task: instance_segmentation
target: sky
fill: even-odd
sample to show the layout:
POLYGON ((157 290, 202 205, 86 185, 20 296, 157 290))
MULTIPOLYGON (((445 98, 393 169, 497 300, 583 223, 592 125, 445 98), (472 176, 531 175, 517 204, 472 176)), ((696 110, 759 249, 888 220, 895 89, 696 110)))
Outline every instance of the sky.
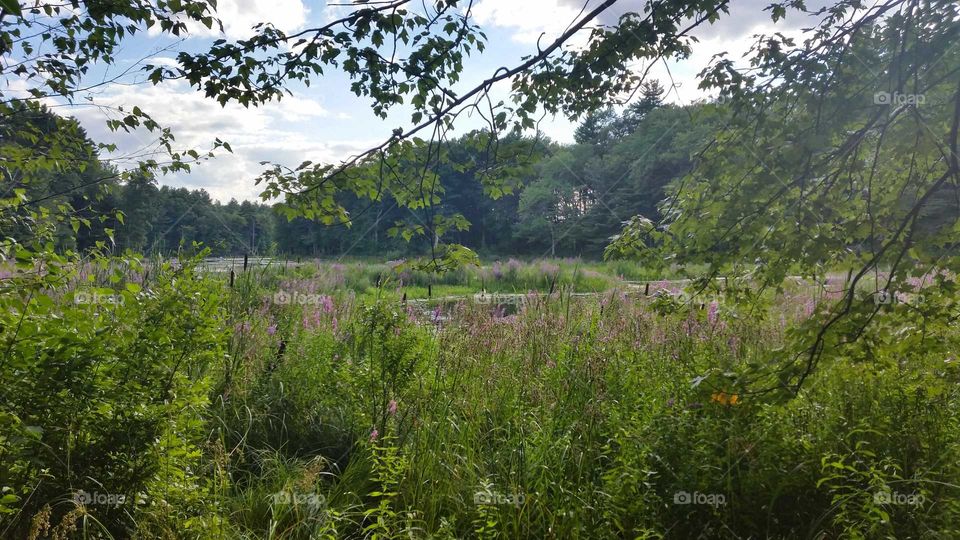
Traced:
MULTIPOLYGON (((167 81, 155 86, 146 82, 137 68, 140 63, 172 63, 178 51, 203 51, 216 38, 239 39, 252 35, 252 26, 266 20, 287 33, 326 23, 347 8, 300 0, 218 0, 218 15, 223 24, 223 33, 197 26, 186 39, 172 39, 152 31, 126 41, 114 67, 96 69, 91 76, 106 80, 125 72, 118 84, 105 85, 87 93, 96 104, 130 109, 135 105, 172 130, 180 146, 198 149, 209 148, 217 137, 229 143, 234 153, 221 152, 216 158, 195 166, 191 172, 159 177, 160 184, 206 190, 215 200, 258 200, 260 190, 254 180, 264 169, 263 161, 294 167, 305 160, 335 164, 385 140, 395 128, 408 125, 409 111, 401 108, 385 120, 373 115, 370 101, 351 94, 347 76, 333 71, 314 81, 310 87, 294 86, 294 95, 259 107, 246 108, 230 103, 224 108, 181 81, 167 81)), ((466 60, 461 89, 490 76, 498 67, 516 65, 522 56, 537 52, 537 42, 550 43, 581 12, 584 0, 477 0, 472 13, 488 37, 485 52, 466 60)), ((708 65, 713 55, 726 50, 730 58, 739 58, 749 49, 757 34, 783 33, 796 35, 801 27, 813 25, 811 18, 795 12, 775 25, 765 8, 771 0, 732 0, 730 12, 716 23, 699 28, 694 34, 699 40, 690 59, 657 64, 649 73, 668 89, 666 100, 681 105, 707 96, 697 88, 697 73, 708 65)), ((84 98, 76 100, 81 105, 57 104, 56 112, 78 118, 94 141, 118 144, 117 159, 151 145, 156 136, 147 132, 113 133, 106 128, 105 121, 120 114, 107 108, 92 106, 84 98)), ((572 142, 575 122, 561 117, 547 117, 539 126, 542 132, 558 142, 572 142)), ((642 11, 642 0, 621 0, 599 19, 601 23, 613 23, 625 11, 642 11)), ((22 89, 22 81, 0 80, 8 94, 22 89)), ((507 99, 509 90, 506 80, 491 93, 499 99, 507 99)), ((477 127, 479 120, 466 118, 461 130, 477 127)), ((587 0, 588 10, 600 0, 587 0)))

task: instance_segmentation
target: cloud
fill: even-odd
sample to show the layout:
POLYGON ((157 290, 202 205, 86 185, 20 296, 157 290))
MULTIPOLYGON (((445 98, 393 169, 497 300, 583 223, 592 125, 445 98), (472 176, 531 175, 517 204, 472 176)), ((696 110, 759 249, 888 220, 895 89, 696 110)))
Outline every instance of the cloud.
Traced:
POLYGON ((513 31, 512 39, 520 43, 536 44, 543 34, 542 43, 549 43, 561 35, 580 12, 579 7, 567 5, 561 0, 527 0, 520 2, 513 0, 481 0, 473 9, 473 15, 481 26, 495 26, 508 28, 513 31))
MULTIPOLYGON (((232 39, 250 38, 254 34, 253 26, 259 23, 269 22, 282 31, 289 33, 303 28, 309 17, 310 11, 301 0, 219 0, 217 4, 216 15, 222 22, 223 34, 216 25, 209 29, 203 25, 193 21, 188 22, 189 37, 226 37, 232 39)), ((159 27, 152 27, 149 35, 156 35, 160 33, 159 27)))
POLYGON ((305 160, 334 163, 371 145, 373 141, 339 140, 323 135, 335 132, 338 115, 330 114, 320 102, 305 96, 288 96, 279 101, 256 108, 247 108, 231 103, 223 107, 179 81, 173 81, 156 86, 115 86, 96 97, 96 106, 64 107, 57 112, 74 116, 83 124, 93 141, 118 144, 117 152, 103 158, 117 160, 119 166, 131 165, 130 155, 137 156, 156 148, 156 135, 141 129, 131 133, 110 131, 105 125, 105 119, 121 117, 115 109, 121 106, 129 112, 135 104, 164 127, 169 127, 175 136, 177 149, 208 150, 216 138, 227 141, 233 149, 233 154, 221 150, 216 158, 193 167, 192 173, 171 175, 160 179, 162 184, 205 189, 216 199, 226 201, 232 198, 253 200, 258 198, 260 189, 253 181, 264 169, 259 161, 271 161, 294 166, 305 160), (321 118, 324 126, 317 125, 321 118))
MULTIPOLYGON (((659 79, 668 90, 667 101, 682 104, 708 97, 698 86, 697 74, 708 65, 715 54, 727 51, 727 57, 738 63, 755 42, 754 35, 778 32, 797 38, 801 28, 815 25, 819 20, 795 10, 788 10, 786 18, 773 24, 770 11, 764 10, 774 0, 737 0, 730 3, 730 11, 713 24, 703 23, 691 33, 698 41, 691 44, 693 52, 689 58, 682 60, 659 61, 649 69, 649 77, 659 79)), ((481 0, 473 10, 478 23, 487 30, 500 29, 507 31, 513 41, 527 45, 535 44, 539 38, 542 44, 550 42, 564 32, 571 23, 598 6, 601 0, 531 0, 521 3, 511 0, 481 0)), ((620 0, 605 11, 591 25, 615 25, 624 13, 633 12, 643 15, 647 0, 620 0)), ((553 135, 566 142, 571 130, 562 125, 553 135)), ((815 11, 827 4, 826 0, 809 0, 807 10, 815 11)), ((573 48, 582 45, 589 35, 584 31, 571 41, 573 48)), ((638 72, 644 71, 648 65, 638 63, 633 69, 638 72)))
MULTIPOLYGON (((575 20, 599 6, 601 0, 529 0, 522 2, 511 0, 481 0, 473 10, 478 23, 484 26, 496 26, 512 30, 512 40, 523 43, 535 43, 542 33, 545 39, 555 39, 575 20)), ((718 38, 735 39, 744 37, 761 30, 772 28, 771 12, 766 9, 774 0, 739 0, 730 3, 728 14, 722 14, 719 20, 712 24, 705 23, 693 33, 700 38, 718 38)), ((615 25, 623 14, 632 12, 644 15, 648 0, 620 0, 601 13, 593 24, 615 25)), ((788 10, 787 17, 777 23, 777 30, 795 29, 814 24, 814 18, 794 10, 788 10)), ((815 11, 827 4, 827 0, 812 0, 807 3, 807 10, 815 11)))

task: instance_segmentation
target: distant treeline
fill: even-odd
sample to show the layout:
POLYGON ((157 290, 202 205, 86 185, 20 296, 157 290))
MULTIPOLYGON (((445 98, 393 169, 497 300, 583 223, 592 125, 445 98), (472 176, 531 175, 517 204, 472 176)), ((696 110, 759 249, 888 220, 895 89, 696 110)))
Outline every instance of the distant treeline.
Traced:
MULTIPOLYGON (((656 221, 665 186, 689 172, 694 157, 718 127, 724 111, 716 104, 699 104, 682 107, 662 104, 662 89, 656 83, 647 85, 641 98, 618 114, 612 108, 587 115, 576 130, 576 144, 564 145, 537 140, 537 162, 512 181, 520 187, 495 199, 487 195, 474 167, 442 166, 438 171, 443 189, 441 204, 430 210, 446 215, 462 214, 470 224, 469 230, 447 232, 446 241, 461 243, 485 255, 565 255, 600 256, 610 237, 619 231, 623 221, 639 213, 656 221)), ((148 174, 121 175, 111 165, 99 159, 96 143, 89 141, 88 162, 66 166, 38 183, 34 174, 30 183, 17 184, 17 171, 10 173, 15 187, 21 187, 34 208, 67 203, 90 224, 77 230, 65 224, 59 236, 60 248, 87 249, 112 232, 116 247, 147 253, 170 253, 199 241, 220 256, 246 253, 326 256, 343 254, 389 256, 425 251, 431 239, 404 240, 389 231, 399 221, 414 223, 426 217, 386 200, 376 202, 348 197, 339 201, 349 211, 351 225, 326 225, 299 218, 290 221, 273 206, 232 200, 225 205, 213 200, 206 191, 161 186, 148 174)), ((65 120, 47 111, 12 115, 4 132, 21 134, 25 125, 41 139, 46 130, 63 129, 65 120)), ((473 163, 485 159, 467 135, 450 142, 448 152, 453 163, 473 163)), ((8 141, 7 145, 31 144, 26 141, 8 141)), ((18 231, 0 231, 5 236, 16 236, 18 231)))

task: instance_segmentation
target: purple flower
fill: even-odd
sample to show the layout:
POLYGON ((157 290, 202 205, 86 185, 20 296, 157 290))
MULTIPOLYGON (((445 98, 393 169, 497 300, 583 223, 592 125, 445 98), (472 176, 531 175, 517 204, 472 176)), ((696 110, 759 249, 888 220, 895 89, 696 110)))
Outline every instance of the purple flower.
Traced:
POLYGON ((731 335, 728 340, 728 344, 732 354, 737 355, 739 351, 739 338, 735 335, 731 335))
POLYGON ((718 316, 718 301, 711 301, 708 307, 708 311, 707 316, 709 325, 713 326, 716 324, 718 316))
POLYGON ((378 430, 374 427, 371 432, 369 438, 370 442, 374 442, 378 439, 379 435, 379 434, 378 430))
POLYGON ((396 415, 398 406, 396 400, 390 400, 387 410, 390 415, 396 415))
POLYGON ((273 325, 268 326, 266 330, 268 335, 272 336, 276 334, 277 328, 276 324, 271 324, 273 325))

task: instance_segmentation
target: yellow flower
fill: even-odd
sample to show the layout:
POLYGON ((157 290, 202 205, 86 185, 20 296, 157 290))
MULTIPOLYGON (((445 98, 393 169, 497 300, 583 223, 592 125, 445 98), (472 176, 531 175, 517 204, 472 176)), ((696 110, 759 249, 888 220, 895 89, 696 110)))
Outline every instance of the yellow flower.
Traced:
POLYGON ((738 394, 730 394, 720 391, 722 392, 714 392, 711 397, 711 401, 725 405, 735 405, 739 404, 740 400, 738 394))

